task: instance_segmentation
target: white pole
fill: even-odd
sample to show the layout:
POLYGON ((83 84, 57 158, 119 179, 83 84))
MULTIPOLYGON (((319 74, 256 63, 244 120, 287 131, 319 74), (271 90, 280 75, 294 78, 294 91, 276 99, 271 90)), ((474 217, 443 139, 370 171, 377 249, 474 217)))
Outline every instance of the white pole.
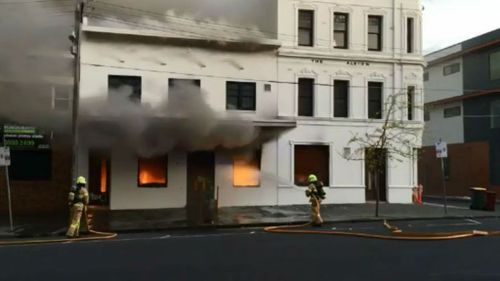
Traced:
POLYGON ((444 164, 444 158, 441 158, 442 177, 443 179, 443 191, 444 207, 444 211, 446 215, 447 213, 447 197, 446 184, 444 164))
POLYGON ((8 200, 9 214, 10 228, 11 232, 14 232, 13 223, 12 209, 11 198, 10 186, 9 175, 9 170, 7 164, 5 167, 6 178, 7 192, 8 196, 8 200))

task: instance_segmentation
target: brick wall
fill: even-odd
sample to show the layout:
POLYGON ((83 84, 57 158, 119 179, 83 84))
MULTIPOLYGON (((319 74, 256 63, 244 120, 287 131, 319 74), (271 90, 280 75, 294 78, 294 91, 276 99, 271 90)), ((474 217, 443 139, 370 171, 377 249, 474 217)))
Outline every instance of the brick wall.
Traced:
MULTIPOLYGON (((71 173, 72 153, 71 146, 67 143, 57 143, 53 142, 52 149, 52 181, 11 181, 11 192, 13 212, 16 215, 47 213, 54 213, 63 211, 67 211, 67 194, 71 186, 71 173)), ((8 211, 8 203, 4 168, 0 168, 0 214, 6 214, 8 211)))
MULTIPOLYGON (((450 167, 450 173, 449 180, 446 181, 447 187, 447 194, 451 196, 470 196, 469 188, 474 186, 489 187, 489 146, 488 142, 473 142, 469 143, 448 145, 448 152, 450 167)), ((437 195, 441 196, 443 193, 443 188, 441 166, 441 160, 436 158, 435 150, 434 146, 430 147, 424 147, 419 161, 419 182, 424 185, 424 195, 437 195)))

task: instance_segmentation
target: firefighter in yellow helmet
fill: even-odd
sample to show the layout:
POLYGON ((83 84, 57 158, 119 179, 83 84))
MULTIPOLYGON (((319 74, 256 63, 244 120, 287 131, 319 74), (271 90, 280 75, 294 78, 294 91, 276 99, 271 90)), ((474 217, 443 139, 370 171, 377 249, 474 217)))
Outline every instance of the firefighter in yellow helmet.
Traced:
POLYGON ((89 195, 87 190, 85 187, 87 183, 85 177, 79 176, 76 181, 76 186, 70 192, 68 197, 68 201, 70 208, 71 212, 70 224, 66 236, 71 238, 78 237, 79 233, 82 216, 84 213, 85 209, 89 202, 89 195))
POLYGON ((320 213, 320 209, 321 201, 325 199, 326 194, 323 189, 323 183, 317 179, 316 175, 312 174, 308 178, 308 184, 309 182, 308 188, 306 191, 306 196, 310 198, 311 208, 311 222, 313 226, 321 226, 323 222, 320 213))

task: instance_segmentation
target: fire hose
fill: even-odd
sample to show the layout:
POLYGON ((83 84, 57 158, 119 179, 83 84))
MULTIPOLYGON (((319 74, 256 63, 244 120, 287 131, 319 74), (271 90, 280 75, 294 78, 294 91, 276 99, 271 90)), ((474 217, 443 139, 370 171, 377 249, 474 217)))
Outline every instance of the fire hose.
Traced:
POLYGON ((405 232, 395 226, 391 225, 384 219, 384 226, 390 230, 391 234, 389 235, 356 232, 344 231, 303 229, 311 225, 311 223, 296 225, 288 225, 267 227, 263 230, 270 233, 295 234, 309 234, 326 235, 347 236, 367 238, 390 240, 410 240, 415 241, 442 240, 461 239, 482 236, 480 237, 489 236, 500 236, 500 231, 486 231, 474 230, 450 232, 405 232))
POLYGON ((0 246, 17 245, 43 244, 66 243, 68 242, 83 241, 107 240, 115 238, 118 234, 116 233, 96 231, 91 229, 89 221, 86 210, 85 209, 83 216, 87 224, 89 234, 90 233, 96 235, 96 236, 81 237, 73 238, 49 239, 26 240, 4 241, 0 241, 0 246))

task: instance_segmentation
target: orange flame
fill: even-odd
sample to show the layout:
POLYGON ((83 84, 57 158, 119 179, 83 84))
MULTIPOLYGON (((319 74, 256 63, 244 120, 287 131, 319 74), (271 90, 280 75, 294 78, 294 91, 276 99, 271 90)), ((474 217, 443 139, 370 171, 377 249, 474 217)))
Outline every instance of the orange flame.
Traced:
POLYGON ((107 163, 106 159, 102 159, 101 162, 100 181, 100 189, 101 193, 106 193, 107 191, 107 175, 108 177, 107 170, 107 163))
POLYGON ((260 170, 259 163, 258 159, 254 159, 250 160, 246 159, 234 159, 233 166, 233 185, 236 187, 256 187, 260 185, 260 170))
POLYGON ((140 159, 139 168, 139 183, 142 187, 142 185, 166 185, 167 181, 166 172, 166 166, 164 158, 156 158, 154 159, 140 159))

